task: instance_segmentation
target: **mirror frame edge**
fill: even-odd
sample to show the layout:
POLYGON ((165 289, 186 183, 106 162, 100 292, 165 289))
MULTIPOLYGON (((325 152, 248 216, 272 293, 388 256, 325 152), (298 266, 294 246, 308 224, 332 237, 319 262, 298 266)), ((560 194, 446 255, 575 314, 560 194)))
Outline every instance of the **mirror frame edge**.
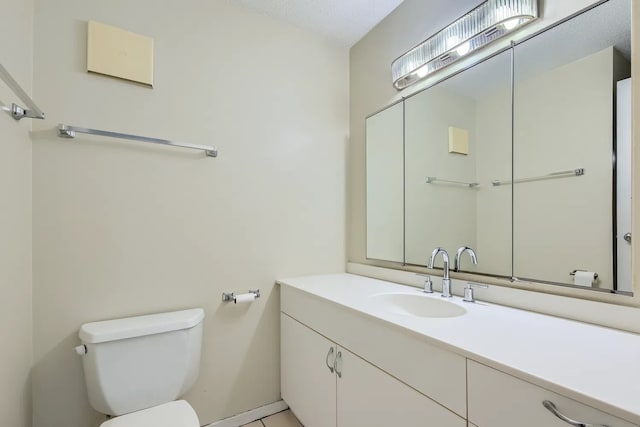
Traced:
MULTIPOLYGON (((637 123, 640 123, 640 85, 636 84, 638 80, 632 77, 632 176, 632 235, 636 233, 640 228, 640 174, 637 173, 637 169, 640 165, 640 128, 637 123)), ((631 4, 631 72, 633 76, 640 71, 640 43, 635 42, 640 35, 640 6, 638 2, 632 1, 631 4)), ((632 239, 632 256, 631 261, 633 288, 633 296, 634 306, 640 307, 640 281, 638 277, 640 265, 637 261, 639 256, 640 246, 636 239, 632 239)))

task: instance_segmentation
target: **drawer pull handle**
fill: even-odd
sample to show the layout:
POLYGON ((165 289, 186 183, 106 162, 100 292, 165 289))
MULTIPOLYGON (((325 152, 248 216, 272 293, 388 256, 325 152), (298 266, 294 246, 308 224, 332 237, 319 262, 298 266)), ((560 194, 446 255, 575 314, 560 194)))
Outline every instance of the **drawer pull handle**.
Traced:
POLYGON ((337 355, 334 361, 334 364, 335 370, 339 378, 340 378, 342 377, 342 373, 338 368, 339 363, 341 366, 342 356, 342 355, 340 351, 338 351, 337 355))
POLYGON ((332 364, 329 364, 329 360, 330 356, 334 353, 334 349, 335 348, 331 347, 326 356, 325 363, 332 374, 334 372, 335 358, 334 361, 332 364))
POLYGON ((543 406, 552 413, 558 418, 567 423, 575 427, 609 427, 601 424, 589 424, 576 421, 566 416, 559 412, 554 403, 548 400, 542 402, 543 406))

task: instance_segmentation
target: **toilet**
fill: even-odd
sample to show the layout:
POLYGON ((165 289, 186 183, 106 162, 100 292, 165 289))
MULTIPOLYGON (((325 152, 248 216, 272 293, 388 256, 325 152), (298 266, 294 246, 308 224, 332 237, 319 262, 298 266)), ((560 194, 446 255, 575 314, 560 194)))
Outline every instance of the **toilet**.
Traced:
POLYGON ((184 400, 175 401, 189 390, 197 378, 199 369, 202 337, 203 308, 87 323, 81 326, 79 336, 82 343, 75 351, 82 356, 84 374, 90 404, 97 411, 115 417, 103 423, 100 427, 199 427, 200 423, 194 409, 184 400))

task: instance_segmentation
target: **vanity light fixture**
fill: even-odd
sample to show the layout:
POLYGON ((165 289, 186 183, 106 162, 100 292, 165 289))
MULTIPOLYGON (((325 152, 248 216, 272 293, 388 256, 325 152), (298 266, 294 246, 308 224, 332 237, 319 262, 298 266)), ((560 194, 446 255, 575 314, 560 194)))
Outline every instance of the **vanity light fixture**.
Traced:
POLYGON ((419 81, 436 71, 446 66, 536 19, 538 15, 537 0, 487 0, 440 31, 393 61, 392 66, 393 83, 397 90, 401 90, 419 81))

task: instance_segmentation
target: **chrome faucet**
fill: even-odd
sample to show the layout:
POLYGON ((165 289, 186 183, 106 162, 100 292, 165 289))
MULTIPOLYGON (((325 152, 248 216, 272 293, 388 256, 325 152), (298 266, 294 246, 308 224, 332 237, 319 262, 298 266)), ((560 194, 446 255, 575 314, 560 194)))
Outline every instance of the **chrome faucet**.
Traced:
POLYGON ((467 246, 463 246, 458 249, 454 261, 454 271, 457 272, 459 271, 461 255, 465 252, 469 252, 470 257, 473 264, 477 266, 477 257, 473 249, 467 246))
POLYGON ((448 298, 452 297, 451 290, 451 283, 449 273, 449 258, 448 254, 445 249, 438 247, 433 250, 429 261, 428 268, 432 269, 434 264, 435 259, 437 255, 441 253, 443 257, 443 268, 442 293, 442 297, 448 298))

